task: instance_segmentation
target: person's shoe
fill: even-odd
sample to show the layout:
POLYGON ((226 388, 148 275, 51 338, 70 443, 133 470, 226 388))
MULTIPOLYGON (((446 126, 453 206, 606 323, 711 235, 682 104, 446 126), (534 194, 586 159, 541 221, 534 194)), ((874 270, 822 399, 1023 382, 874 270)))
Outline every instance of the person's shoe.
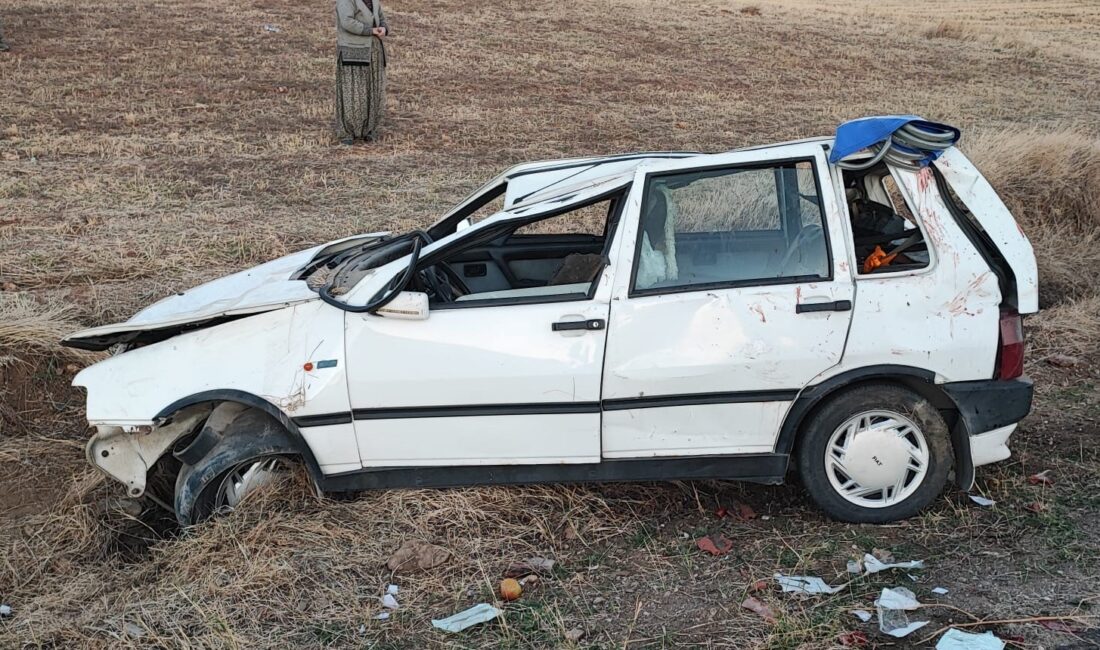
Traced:
POLYGON ((351 137, 347 137, 340 140, 340 144, 347 146, 350 146, 354 144, 354 139, 351 137))

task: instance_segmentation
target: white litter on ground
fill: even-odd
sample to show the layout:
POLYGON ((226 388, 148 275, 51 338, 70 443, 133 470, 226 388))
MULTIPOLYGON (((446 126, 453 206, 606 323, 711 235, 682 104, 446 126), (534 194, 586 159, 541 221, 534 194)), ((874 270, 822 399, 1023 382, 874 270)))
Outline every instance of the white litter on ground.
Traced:
POLYGON ((390 595, 395 596, 399 593, 399 589, 398 585, 393 584, 389 584, 386 589, 386 593, 390 595))
POLYGON ((924 562, 921 560, 917 560, 902 562, 885 563, 881 561, 873 555, 868 553, 863 557, 863 568, 865 573, 870 574, 877 573, 889 569, 924 569, 924 562))
POLYGON ((1006 643, 990 632, 979 634, 969 633, 953 628, 945 633, 936 644, 936 650, 1004 650, 1006 643))
POLYGON ((816 594, 832 594, 840 591, 840 588, 834 588, 825 583, 820 577, 812 576, 784 576, 781 574, 775 574, 774 577, 784 592, 789 592, 815 595, 816 594))
POLYGON ((913 592, 903 587, 884 588, 875 603, 878 615, 880 631, 898 638, 902 638, 927 625, 930 621, 911 621, 907 612, 917 610, 920 606, 913 592))
POLYGON ((872 613, 866 610, 859 609, 861 610, 853 610, 853 614, 863 622, 868 622, 873 617, 872 613))
POLYGON ((399 605, 395 597, 387 592, 382 598, 382 604, 384 608, 391 609, 398 609, 399 605))
POLYGON ((981 506, 986 507, 991 507, 995 505, 995 501, 979 495, 968 494, 969 498, 975 503, 981 506))
POLYGON ((948 589, 941 587, 936 587, 932 589, 931 588, 931 592, 938 595, 944 595, 950 592, 948 589))
POLYGON ((444 619, 432 619, 431 623, 435 627, 451 633, 459 632, 473 625, 489 621, 500 615, 500 610, 486 603, 482 603, 444 619))

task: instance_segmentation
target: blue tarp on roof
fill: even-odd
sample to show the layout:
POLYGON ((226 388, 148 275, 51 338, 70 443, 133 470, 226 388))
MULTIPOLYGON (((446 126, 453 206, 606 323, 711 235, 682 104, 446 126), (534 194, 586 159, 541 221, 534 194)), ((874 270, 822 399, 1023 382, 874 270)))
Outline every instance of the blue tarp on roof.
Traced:
MULTIPOLYGON (((896 131, 906 125, 912 123, 916 126, 924 129, 954 133, 954 141, 957 142, 962 133, 957 128, 947 125, 929 121, 914 115, 895 115, 891 116, 875 116, 856 119, 841 124, 836 131, 834 147, 829 158, 830 162, 834 163, 860 150, 889 140, 896 131)), ((940 151, 928 151, 924 164, 936 159, 940 155, 940 151)))

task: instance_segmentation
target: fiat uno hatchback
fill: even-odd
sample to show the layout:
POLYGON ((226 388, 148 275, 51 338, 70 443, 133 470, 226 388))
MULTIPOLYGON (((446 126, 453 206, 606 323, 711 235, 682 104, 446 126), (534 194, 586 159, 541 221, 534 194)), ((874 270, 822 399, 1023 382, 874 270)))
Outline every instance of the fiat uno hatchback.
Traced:
POLYGON ((1007 440, 1030 408, 1033 387, 1023 375, 1022 315, 1037 312, 1037 271, 1031 246, 987 181, 956 147, 921 169, 870 158, 856 170, 828 162, 832 137, 713 154, 650 153, 523 164, 500 174, 424 231, 358 235, 304 250, 164 299, 124 322, 72 334, 65 344, 114 354, 79 373, 73 384, 87 388, 87 418, 97 431, 87 446, 88 460, 138 497, 148 493, 188 525, 238 503, 293 462, 300 462, 322 493, 407 487, 550 482, 724 479, 778 484, 795 468, 810 495, 831 517, 852 522, 886 522, 912 516, 938 497, 949 479, 969 490, 977 467, 1009 457, 1007 440), (148 486, 161 473, 175 486, 159 494, 148 486))

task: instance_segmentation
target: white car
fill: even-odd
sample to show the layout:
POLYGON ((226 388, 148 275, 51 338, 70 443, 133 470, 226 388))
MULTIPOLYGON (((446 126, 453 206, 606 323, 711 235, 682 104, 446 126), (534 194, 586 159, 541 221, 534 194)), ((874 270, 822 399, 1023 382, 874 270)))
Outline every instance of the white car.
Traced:
POLYGON ((986 180, 954 146, 921 171, 881 160, 860 171, 829 163, 830 137, 715 154, 640 154, 523 164, 495 178, 423 232, 358 235, 299 252, 164 299, 124 322, 75 333, 64 341, 70 346, 116 353, 79 373, 73 384, 87 388, 87 420, 98 430, 87 445, 88 461, 141 497, 154 473, 174 478, 174 495, 147 492, 188 526, 237 503, 294 459, 302 461, 321 492, 330 493, 382 488, 542 482, 728 479, 779 484, 794 464, 812 498, 832 517, 852 522, 886 522, 912 516, 939 496, 949 478, 968 490, 978 467, 1010 456, 1006 441, 1030 408, 1032 385, 1023 375, 1022 316, 1038 310, 1036 265, 1031 246, 986 180))

